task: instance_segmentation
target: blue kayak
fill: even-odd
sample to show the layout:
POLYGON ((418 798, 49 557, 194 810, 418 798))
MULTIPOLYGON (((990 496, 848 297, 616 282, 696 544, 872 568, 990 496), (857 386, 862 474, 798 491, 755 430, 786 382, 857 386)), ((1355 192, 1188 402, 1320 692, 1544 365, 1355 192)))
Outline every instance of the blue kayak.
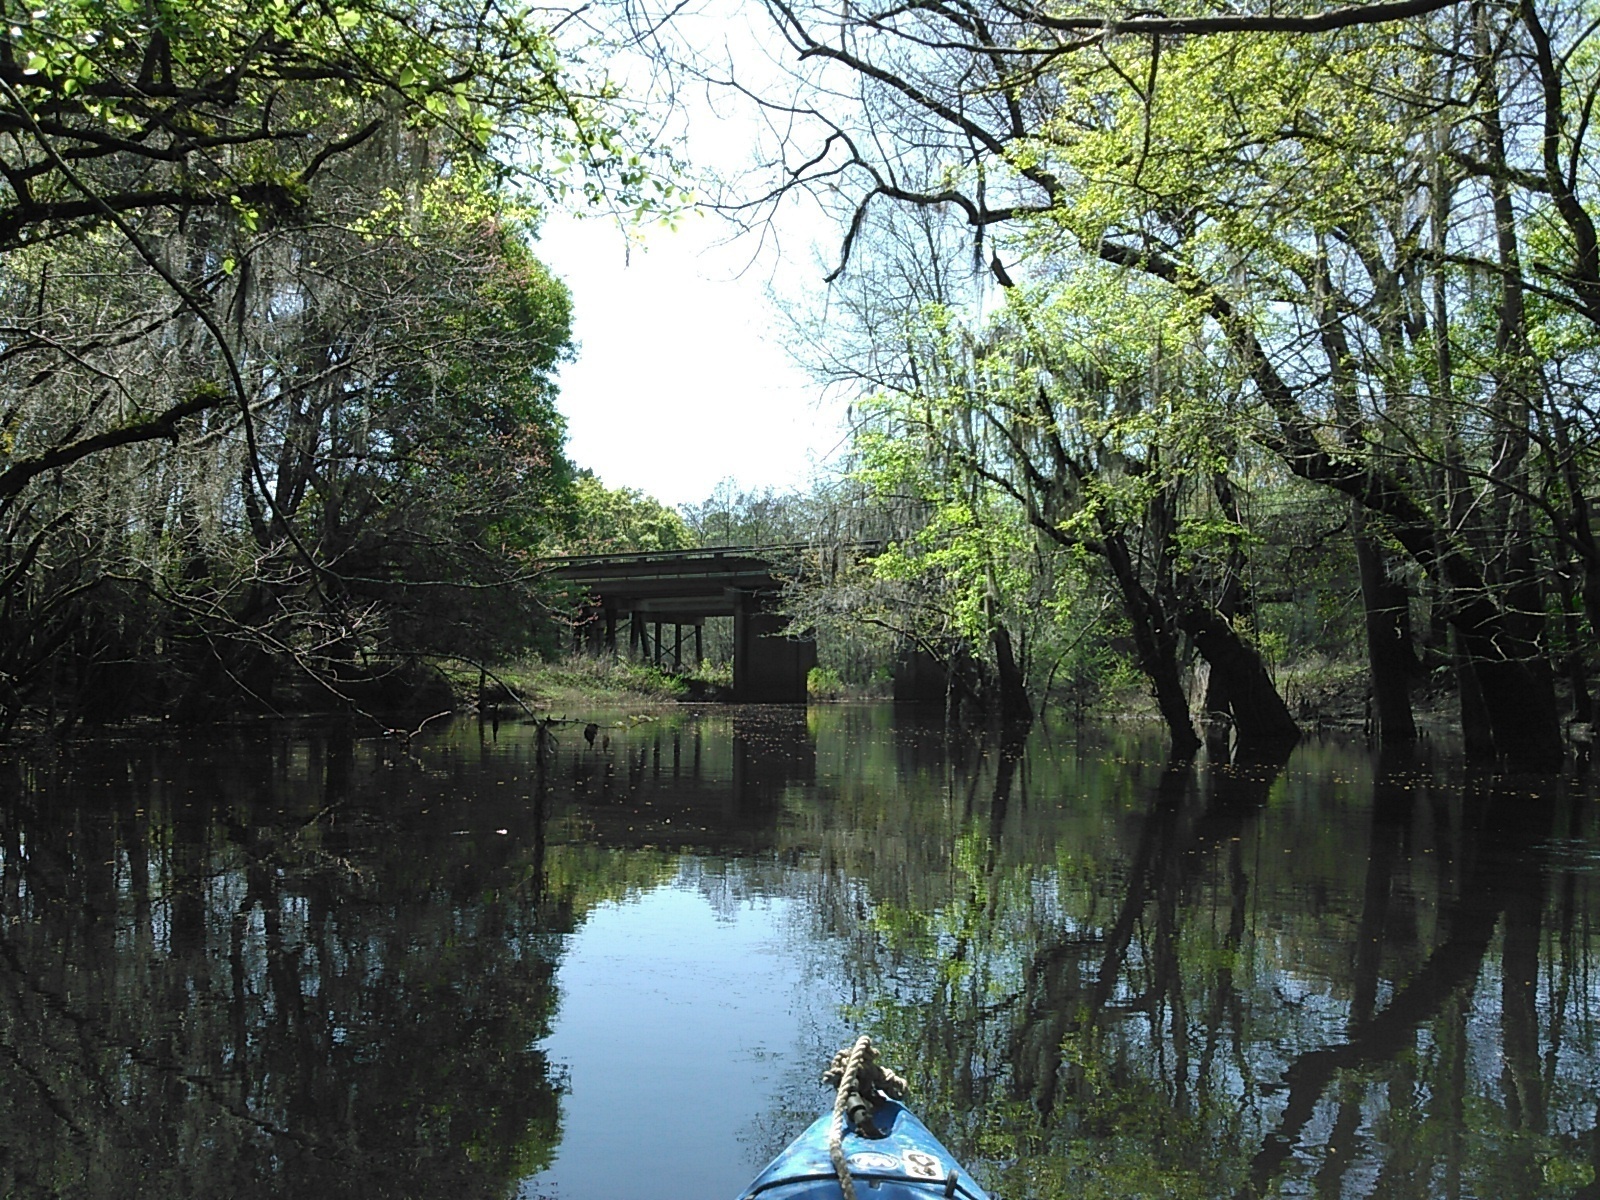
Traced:
MULTIPOLYGON (((899 1102, 886 1099, 873 1110, 872 1123, 883 1136, 869 1138, 851 1130, 842 1137, 842 1151, 860 1200, 934 1200, 938 1197, 989 1200, 984 1191, 912 1112, 899 1102)), ((817 1120, 762 1171, 743 1194, 740 1200, 840 1200, 842 1188, 828 1150, 828 1138, 836 1118, 830 1112, 817 1120)))

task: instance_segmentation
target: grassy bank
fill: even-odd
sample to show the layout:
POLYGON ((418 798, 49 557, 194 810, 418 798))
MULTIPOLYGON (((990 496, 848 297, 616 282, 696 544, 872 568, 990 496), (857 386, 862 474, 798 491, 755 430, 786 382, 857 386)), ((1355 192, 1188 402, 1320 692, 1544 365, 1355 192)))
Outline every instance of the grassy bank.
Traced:
MULTIPOLYGON (((707 667, 687 676, 672 675, 645 664, 578 655, 554 663, 532 658, 497 667, 484 677, 486 703, 508 705, 522 704, 539 712, 568 712, 593 708, 659 705, 690 700, 716 698, 721 689, 732 688, 731 667, 707 667)), ((480 678, 477 666, 461 663, 446 663, 444 669, 458 698, 458 707, 469 708, 477 703, 480 678)))

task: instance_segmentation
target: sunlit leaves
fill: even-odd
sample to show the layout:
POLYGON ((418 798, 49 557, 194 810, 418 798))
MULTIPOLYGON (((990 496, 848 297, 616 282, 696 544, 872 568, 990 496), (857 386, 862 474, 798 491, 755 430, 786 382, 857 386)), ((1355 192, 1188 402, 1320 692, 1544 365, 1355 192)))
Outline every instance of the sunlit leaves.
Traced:
MULTIPOLYGON (((0 190, 0 245, 48 235, 60 220, 100 219, 78 203, 88 189, 127 209, 118 191, 137 197, 132 207, 238 207, 233 197, 251 183, 270 187, 275 220, 305 204, 303 187, 328 159, 371 137, 370 122, 395 120, 444 135, 438 146, 450 155, 490 156, 501 171, 556 195, 573 193, 650 213, 680 204, 670 152, 634 141, 638 115, 604 73, 557 46, 547 28, 530 11, 449 3, 421 8, 360 0, 323 8, 274 0, 166 1, 152 5, 130 0, 66 0, 16 15, 8 28, 11 60, 27 64, 8 78, 0 106, 24 137, 7 152, 11 187, 0 190)), ((238 210, 248 232, 270 216, 238 210)))
POLYGON ((1272 255, 1286 213, 1300 226, 1326 229, 1364 210, 1384 176, 1407 132, 1377 82, 1400 86, 1417 71, 1418 56, 1396 39, 1363 33, 1336 40, 1264 35, 1163 42, 1153 49, 1148 39, 1120 39, 1106 47, 1104 66, 1097 55, 1069 58, 1060 76, 1064 90, 1055 117, 1039 133, 1051 166, 1074 182, 1054 216, 1087 240, 1105 231, 1154 230, 1145 214, 1181 214, 1192 223, 1187 233, 1236 252, 1272 255), (1129 84, 1153 79, 1154 88, 1146 93, 1129 84))

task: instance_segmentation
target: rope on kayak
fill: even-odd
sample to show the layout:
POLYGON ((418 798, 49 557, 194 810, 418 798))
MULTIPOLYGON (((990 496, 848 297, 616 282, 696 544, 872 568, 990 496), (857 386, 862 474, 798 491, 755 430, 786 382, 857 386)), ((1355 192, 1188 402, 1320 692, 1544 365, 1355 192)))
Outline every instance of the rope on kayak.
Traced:
POLYGON ((858 1133, 868 1137, 879 1135, 871 1120, 873 1111, 885 1099, 903 1099, 908 1089, 906 1081, 894 1072, 877 1064, 877 1053, 867 1035, 861 1035, 852 1046, 837 1052, 821 1082, 836 1087, 836 1097, 828 1140, 828 1152, 841 1186, 844 1200, 858 1200, 842 1147, 842 1138, 848 1121, 858 1133))

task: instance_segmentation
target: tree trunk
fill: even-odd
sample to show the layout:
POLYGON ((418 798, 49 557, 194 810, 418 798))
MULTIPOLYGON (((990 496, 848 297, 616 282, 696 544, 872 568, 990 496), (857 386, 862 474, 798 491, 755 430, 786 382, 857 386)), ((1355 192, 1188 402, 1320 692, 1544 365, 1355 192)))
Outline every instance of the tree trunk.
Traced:
POLYGON ((1300 737, 1300 730, 1278 692, 1255 648, 1241 638, 1231 624, 1212 608, 1200 603, 1190 603, 1181 615, 1179 623, 1211 667, 1213 678, 1221 673, 1231 706, 1235 728, 1241 746, 1278 742, 1294 742, 1300 737))
MULTIPOLYGON (((1494 383, 1489 411, 1499 427, 1491 470, 1494 555, 1486 574, 1504 588, 1503 612, 1492 653, 1476 652, 1473 642, 1482 639, 1476 630, 1468 631, 1467 649, 1475 657, 1478 679, 1495 733, 1497 753, 1508 757, 1551 757, 1558 763, 1564 754, 1551 670, 1539 644, 1544 622, 1544 602, 1533 559, 1532 525, 1528 506, 1531 409, 1535 383, 1532 348, 1529 343, 1515 208, 1505 175, 1495 170, 1488 178, 1500 269, 1500 299, 1491 374, 1494 383), (1544 744, 1553 740, 1553 755, 1544 744)), ((1506 155, 1494 56, 1490 53, 1494 36, 1485 11, 1479 8, 1476 29, 1484 104, 1479 130, 1484 154, 1491 168, 1504 168, 1506 155)))
POLYGON ((1410 600, 1404 588, 1390 580, 1382 550, 1365 532, 1365 514, 1359 503, 1353 502, 1353 537, 1361 583, 1376 732, 1381 742, 1392 744, 1416 741, 1417 733, 1410 702, 1410 679, 1415 662, 1408 639, 1405 615, 1410 600))
POLYGON ((1256 384, 1280 421, 1275 436, 1267 439, 1289 468, 1302 477, 1337 489, 1355 498, 1418 563, 1440 581, 1460 653, 1473 663, 1498 752, 1529 766, 1553 769, 1564 757, 1559 718, 1547 670, 1541 680, 1526 646, 1521 645, 1490 582, 1450 531, 1439 529, 1431 513, 1414 498, 1403 481, 1374 464, 1353 464, 1334 457, 1318 439, 1299 408, 1294 392, 1271 365, 1262 346, 1219 299, 1212 300, 1237 344, 1249 353, 1256 384))
POLYGON ((1222 672, 1211 670, 1207 676, 1205 694, 1202 701, 1204 719, 1213 716, 1232 718, 1232 696, 1228 684, 1227 676, 1222 672))
POLYGON ((1480 645, 1475 654, 1472 645, 1473 639, 1467 637, 1469 656, 1492 732, 1495 753, 1522 765, 1554 770, 1564 758, 1560 719, 1549 670, 1539 671, 1532 662, 1495 656, 1480 645))
POLYGON ((1450 530, 1441 530, 1432 513, 1414 498, 1407 481, 1370 459, 1364 462, 1331 451, 1302 406, 1300 394, 1279 373, 1261 340, 1229 300, 1207 285, 1182 274, 1173 262, 1106 240, 1098 248, 1102 260, 1135 267, 1171 281, 1204 301, 1244 363, 1262 399, 1274 414, 1275 428, 1256 435, 1297 476, 1338 490, 1358 500, 1420 566, 1438 578, 1461 650, 1475 665, 1498 751, 1526 766, 1552 770, 1565 758, 1559 718, 1548 670, 1541 681, 1507 622, 1501 597, 1450 530))
MULTIPOLYGON (((1227 537, 1228 551, 1222 588, 1215 605, 1216 613, 1230 623, 1249 607, 1244 584, 1245 555, 1242 535, 1234 534, 1227 537)), ((1213 726, 1210 720, 1213 716, 1233 717, 1233 701, 1229 673, 1211 669, 1208 673, 1203 715, 1209 740, 1213 726)), ((1245 526, 1243 515, 1226 470, 1212 475, 1212 490, 1220 508, 1227 519, 1241 529, 1245 526)))
POLYGON ((1014 655, 1010 631, 997 623, 991 630, 991 642, 996 658, 1001 719, 1007 726, 1025 725, 1031 722, 1033 715, 1023 676, 1014 655))
POLYGON ((1454 667, 1457 679, 1460 708, 1460 721, 1465 754, 1472 759, 1493 759, 1495 751, 1495 735, 1477 674, 1469 657, 1461 648, 1461 637, 1452 629, 1454 667))
POLYGON ((991 647, 994 651, 997 671, 1001 720, 1006 726, 1025 725, 1031 722, 1033 714, 1026 687, 1025 676, 1017 661, 1010 632, 999 615, 996 589, 991 576, 985 601, 991 647))
POLYGON ((1118 534, 1105 538, 1105 556, 1122 593, 1124 609, 1130 623, 1140 667, 1151 681, 1158 708, 1169 729, 1173 758, 1193 757, 1201 745, 1190 718, 1187 698, 1178 668, 1176 630, 1167 619, 1159 603, 1137 579, 1125 540, 1118 534))

